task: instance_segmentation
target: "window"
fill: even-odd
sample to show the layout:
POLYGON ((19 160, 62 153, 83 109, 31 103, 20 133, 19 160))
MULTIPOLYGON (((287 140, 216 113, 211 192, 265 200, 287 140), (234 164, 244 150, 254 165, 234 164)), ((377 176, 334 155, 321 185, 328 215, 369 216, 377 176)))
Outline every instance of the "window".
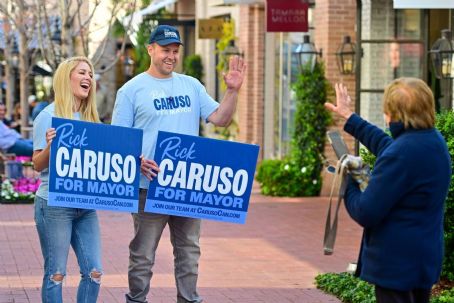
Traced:
POLYGON ((424 41, 427 34, 424 10, 394 10, 392 0, 378 0, 376 1, 363 1, 361 27, 361 47, 363 54, 361 61, 361 73, 357 95, 360 103, 360 115, 374 124, 385 127, 382 113, 382 99, 385 86, 394 79, 401 77, 416 77, 426 80, 427 58, 424 41))
POLYGON ((280 157, 285 156, 289 151, 294 125, 294 116, 296 108, 295 97, 292 88, 293 83, 295 82, 300 72, 298 64, 298 60, 293 53, 299 44, 303 42, 303 36, 306 35, 312 36, 313 24, 312 16, 313 4, 308 9, 309 33, 298 33, 294 32, 286 33, 280 33, 276 34, 275 45, 275 68, 274 66, 275 73, 274 77, 275 88, 274 116, 273 118, 274 122, 273 137, 274 147, 273 155, 280 157))

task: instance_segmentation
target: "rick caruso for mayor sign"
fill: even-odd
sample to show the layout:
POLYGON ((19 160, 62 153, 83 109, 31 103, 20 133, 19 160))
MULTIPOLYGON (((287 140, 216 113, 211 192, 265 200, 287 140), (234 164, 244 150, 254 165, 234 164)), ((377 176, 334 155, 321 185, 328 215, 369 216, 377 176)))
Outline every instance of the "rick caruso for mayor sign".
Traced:
POLYGON ((140 157, 142 146, 142 131, 129 128, 57 118, 52 118, 52 127, 56 129, 57 134, 51 145, 49 175, 49 205, 77 208, 111 210, 117 211, 138 212, 138 200, 140 169, 140 157))
POLYGON ((238 223, 245 223, 259 148, 255 145, 203 138, 159 131, 154 159, 159 163, 160 171, 157 176, 150 184, 145 211, 149 212, 238 223))

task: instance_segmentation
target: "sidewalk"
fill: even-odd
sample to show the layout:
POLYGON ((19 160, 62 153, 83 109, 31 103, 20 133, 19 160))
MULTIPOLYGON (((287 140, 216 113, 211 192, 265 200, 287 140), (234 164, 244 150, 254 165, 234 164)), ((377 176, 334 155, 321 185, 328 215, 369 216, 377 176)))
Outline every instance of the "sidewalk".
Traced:
MULTIPOLYGON (((240 225, 204 220, 201 241, 202 253, 199 280, 199 292, 206 303, 296 303, 341 302, 335 298, 324 294, 313 286, 314 277, 321 272, 344 272, 348 263, 356 260, 361 234, 360 228, 350 219, 342 206, 335 252, 332 256, 324 256, 322 246, 323 233, 328 202, 328 198, 273 198, 260 195, 254 187, 246 225, 240 225)), ((34 224, 32 205, 0 205, 0 303, 39 303, 43 261, 34 224)), ((124 294, 127 290, 128 245, 132 234, 132 221, 129 214, 101 211, 99 213, 102 235, 104 275, 98 302, 111 303, 124 302, 124 294)), ((173 257, 167 228, 158 249, 151 291, 148 297, 150 303, 175 303, 176 290, 173 276, 173 257)), ((71 250, 68 263, 68 275, 64 283, 64 302, 75 302, 75 294, 79 278, 76 258, 71 250)))

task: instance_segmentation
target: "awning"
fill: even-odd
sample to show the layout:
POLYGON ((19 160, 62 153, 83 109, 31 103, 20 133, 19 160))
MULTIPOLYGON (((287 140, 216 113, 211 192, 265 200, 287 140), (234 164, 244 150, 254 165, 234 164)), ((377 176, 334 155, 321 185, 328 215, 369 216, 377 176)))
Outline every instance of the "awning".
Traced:
POLYGON ((263 0, 209 0, 208 4, 212 7, 219 6, 227 6, 243 4, 249 5, 254 4, 263 4, 266 2, 263 0))
POLYGON ((34 65, 32 68, 32 75, 48 76, 52 76, 52 72, 47 70, 43 68, 38 65, 34 65))
POLYGON ((131 25, 128 32, 131 42, 135 45, 137 45, 136 35, 139 29, 139 27, 143 20, 143 16, 152 14, 156 13, 159 9, 163 8, 168 5, 171 5, 179 0, 154 0, 149 6, 139 11, 135 12, 131 15, 124 17, 121 22, 122 22, 123 26, 128 27, 129 23, 131 25))
POLYGON ((394 0, 394 9, 445 9, 454 8, 454 0, 435 0, 437 1, 431 0, 394 0))

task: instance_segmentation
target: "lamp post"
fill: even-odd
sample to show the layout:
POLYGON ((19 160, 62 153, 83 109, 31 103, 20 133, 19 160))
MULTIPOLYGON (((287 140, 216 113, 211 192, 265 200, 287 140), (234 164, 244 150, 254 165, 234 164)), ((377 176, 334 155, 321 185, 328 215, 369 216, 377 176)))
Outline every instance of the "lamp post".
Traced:
POLYGON ((228 45, 222 52, 224 63, 224 71, 228 69, 229 63, 229 58, 232 56, 238 56, 243 57, 244 55, 240 50, 235 44, 235 40, 230 40, 229 44, 228 45))
POLYGON ((10 69, 11 73, 8 80, 8 90, 10 90, 10 96, 9 94, 10 99, 7 103, 7 113, 9 113, 9 115, 12 115, 14 111, 14 107, 17 99, 17 77, 19 65, 19 50, 17 42, 16 37, 13 37, 13 41, 12 46, 11 53, 11 67, 10 69))
POLYGON ((3 96, 4 78, 4 68, 5 62, 2 56, 2 60, 0 62, 0 103, 4 103, 3 100, 4 99, 3 96))
POLYGON ((297 57, 301 72, 308 68, 311 73, 314 69, 317 59, 317 55, 322 56, 322 49, 318 53, 314 44, 310 40, 309 35, 303 35, 303 43, 297 46, 296 50, 292 53, 297 57))
POLYGON ((126 54, 123 60, 123 73, 125 77, 125 81, 127 81, 132 78, 134 71, 134 66, 135 62, 127 55, 126 54))
POLYGON ((451 40, 451 31, 447 29, 441 30, 441 38, 437 39, 432 47, 430 51, 431 60, 432 62, 435 75, 438 79, 448 79, 454 77, 453 64, 454 49, 453 44, 451 40))
POLYGON ((59 19, 57 17, 53 22, 53 32, 51 37, 52 47, 54 47, 55 53, 55 57, 56 65, 57 67, 60 62, 61 58, 61 49, 62 39, 61 37, 62 35, 60 27, 59 19))
POLYGON ((356 48, 355 44, 351 42, 351 36, 345 36, 342 43, 339 47, 336 53, 336 59, 339 71, 342 74, 354 74, 355 70, 355 60, 356 48))
POLYGON ((14 38, 12 50, 11 55, 11 62, 13 66, 13 68, 18 68, 19 64, 19 48, 17 43, 16 38, 14 38))
POLYGON ((230 56, 235 56, 235 55, 243 57, 243 54, 235 44, 235 42, 234 40, 230 40, 229 45, 225 48, 223 52, 224 56, 226 56, 227 60, 230 56))

